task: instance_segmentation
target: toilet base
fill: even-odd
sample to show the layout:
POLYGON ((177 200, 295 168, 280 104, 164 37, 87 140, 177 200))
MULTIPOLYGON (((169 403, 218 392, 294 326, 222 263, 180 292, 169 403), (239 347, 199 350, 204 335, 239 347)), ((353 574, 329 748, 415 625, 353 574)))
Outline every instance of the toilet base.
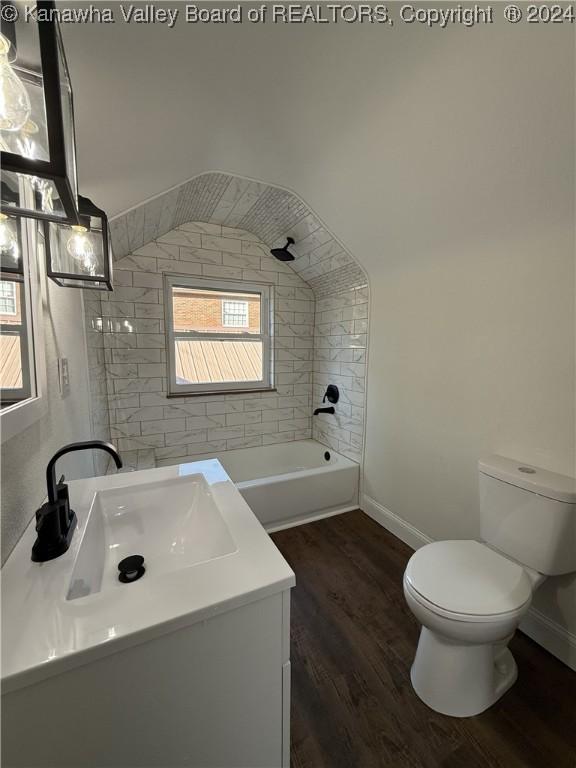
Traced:
POLYGON ((508 640, 495 644, 472 645, 455 642, 424 627, 421 632, 415 659, 411 671, 412 685, 419 698, 432 709, 440 713, 455 717, 469 717, 479 714, 489 708, 513 685, 517 678, 517 667, 513 657, 507 646, 508 640))

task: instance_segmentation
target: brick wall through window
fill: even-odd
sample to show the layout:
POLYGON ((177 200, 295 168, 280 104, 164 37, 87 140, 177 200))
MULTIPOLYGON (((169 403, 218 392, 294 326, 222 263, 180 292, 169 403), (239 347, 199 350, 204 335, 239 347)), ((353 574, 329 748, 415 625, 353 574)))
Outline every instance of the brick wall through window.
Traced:
POLYGON ((194 289, 174 289, 173 306, 174 331, 193 331, 219 333, 260 333, 260 297, 249 294, 222 293, 214 291, 204 292, 194 289), (225 308, 230 318, 230 309, 234 309, 236 303, 248 304, 248 326, 239 326, 223 323, 225 308))

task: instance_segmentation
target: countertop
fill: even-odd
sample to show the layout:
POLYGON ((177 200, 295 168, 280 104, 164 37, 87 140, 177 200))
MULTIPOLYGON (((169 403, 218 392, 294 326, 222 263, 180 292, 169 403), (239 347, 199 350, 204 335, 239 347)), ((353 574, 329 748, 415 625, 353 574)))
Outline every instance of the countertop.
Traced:
POLYGON ((78 522, 69 551, 57 559, 41 564, 31 562, 30 554, 36 535, 34 518, 2 569, 2 691, 8 693, 96 659, 295 586, 294 574, 217 460, 209 460, 69 482, 71 508, 76 512, 78 522), (237 547, 235 552, 213 560, 140 581, 110 593, 103 592, 72 600, 66 599, 70 578, 96 491, 202 473, 210 485, 213 497, 237 547))

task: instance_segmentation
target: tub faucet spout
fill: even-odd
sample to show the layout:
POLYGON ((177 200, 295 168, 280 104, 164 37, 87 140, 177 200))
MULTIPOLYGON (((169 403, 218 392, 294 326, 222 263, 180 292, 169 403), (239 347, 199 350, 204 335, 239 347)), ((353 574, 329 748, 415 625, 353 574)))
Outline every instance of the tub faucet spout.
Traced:
POLYGON ((332 406, 328 407, 315 409, 313 413, 314 416, 323 413, 334 415, 335 413, 335 408, 332 406))

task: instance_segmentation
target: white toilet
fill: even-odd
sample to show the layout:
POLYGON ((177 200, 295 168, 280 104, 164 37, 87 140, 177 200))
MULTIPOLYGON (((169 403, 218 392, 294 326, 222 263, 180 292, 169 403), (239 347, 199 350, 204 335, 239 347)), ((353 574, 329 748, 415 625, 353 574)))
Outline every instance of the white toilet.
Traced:
POLYGON ((447 715, 465 717, 479 714, 499 699, 517 679, 517 667, 507 645, 530 606, 533 592, 547 576, 576 572, 576 479, 528 466, 504 457, 492 456, 479 462, 481 534, 484 543, 468 540, 434 542, 423 547, 410 558, 404 576, 404 593, 410 609, 423 625, 411 674, 412 684, 417 695, 434 710, 447 715))

